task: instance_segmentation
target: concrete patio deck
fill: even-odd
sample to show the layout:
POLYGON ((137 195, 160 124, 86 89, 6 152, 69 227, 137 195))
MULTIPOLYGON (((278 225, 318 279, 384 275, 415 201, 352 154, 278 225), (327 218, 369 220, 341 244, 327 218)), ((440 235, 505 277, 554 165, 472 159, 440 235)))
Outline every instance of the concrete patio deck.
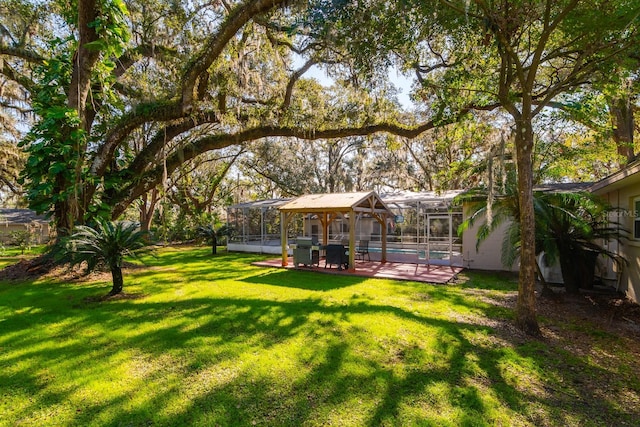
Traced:
MULTIPOLYGON (((300 266, 296 268, 299 270, 317 272, 319 273, 378 278, 412 281, 439 284, 445 284, 452 280, 462 269, 462 267, 458 267, 438 265, 418 264, 390 262, 382 263, 378 261, 357 261, 355 267, 356 272, 350 272, 347 270, 338 270, 337 267, 324 267, 324 259, 320 259, 320 267, 310 267, 300 266)), ((281 258, 277 258, 253 263, 258 266, 282 268, 282 262, 281 258)), ((291 256, 288 261, 287 269, 296 269, 293 263, 291 256)))

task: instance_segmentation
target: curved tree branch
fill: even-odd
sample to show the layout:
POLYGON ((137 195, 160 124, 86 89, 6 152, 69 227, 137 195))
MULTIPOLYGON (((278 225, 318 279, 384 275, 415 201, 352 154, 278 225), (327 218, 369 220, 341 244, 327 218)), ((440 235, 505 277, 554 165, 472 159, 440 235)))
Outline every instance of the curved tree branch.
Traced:
POLYGON ((293 89, 297 81, 314 65, 318 63, 315 59, 310 59, 299 69, 294 72, 290 78, 288 83, 286 89, 283 101, 281 106, 281 110, 286 110, 290 105, 293 89))
POLYGON ((287 4, 288 0, 252 0, 236 7, 231 13, 218 32, 211 35, 205 47, 197 57, 187 65, 185 73, 182 79, 181 104, 183 111, 188 112, 193 109, 196 95, 194 91, 197 82, 200 77, 218 57, 223 51, 231 39, 240 29, 244 25, 250 21, 254 16, 274 9, 280 6, 287 4))
POLYGON ((215 112, 205 112, 197 116, 193 116, 179 122, 167 126, 159 130, 148 145, 143 148, 127 169, 134 175, 141 174, 149 165, 153 164, 155 160, 167 142, 172 140, 176 137, 201 125, 206 124, 214 124, 219 122, 215 112))
POLYGON ((104 143, 100 146, 95 156, 89 172, 95 176, 102 176, 111 162, 116 149, 129 134, 137 127, 148 122, 158 122, 175 120, 184 117, 183 111, 179 102, 159 103, 148 103, 139 105, 134 111, 122 117, 118 124, 114 126, 110 133, 106 135, 104 143))
POLYGON ((41 64, 45 59, 41 55, 34 51, 20 47, 14 47, 0 42, 0 55, 6 55, 12 57, 19 58, 26 61, 33 63, 41 64))
POLYGON ((124 53, 117 61, 117 66, 114 70, 113 73, 116 78, 120 77, 132 66, 137 62, 139 57, 148 58, 162 58, 171 56, 176 54, 176 50, 162 46, 142 44, 124 53))
MULTIPOLYGON (((240 146, 249 142, 269 137, 285 137, 296 138, 308 141, 370 135, 384 132, 407 138, 414 138, 423 133, 438 126, 445 124, 442 120, 431 120, 415 127, 407 127, 392 123, 382 123, 360 127, 314 130, 291 127, 263 126, 252 128, 232 134, 223 134, 207 135, 172 153, 166 159, 166 167, 167 173, 171 173, 175 170, 184 162, 190 160, 203 153, 236 145, 240 146)), ((160 184, 165 168, 164 163, 144 172, 138 168, 147 162, 140 161, 137 165, 135 172, 136 179, 118 193, 117 199, 109 201, 114 207, 112 213, 114 218, 119 216, 130 203, 151 189, 160 184)), ((454 123, 473 110, 491 110, 497 108, 499 104, 494 104, 490 106, 478 106, 470 105, 462 109, 459 113, 448 118, 445 123, 454 123)))

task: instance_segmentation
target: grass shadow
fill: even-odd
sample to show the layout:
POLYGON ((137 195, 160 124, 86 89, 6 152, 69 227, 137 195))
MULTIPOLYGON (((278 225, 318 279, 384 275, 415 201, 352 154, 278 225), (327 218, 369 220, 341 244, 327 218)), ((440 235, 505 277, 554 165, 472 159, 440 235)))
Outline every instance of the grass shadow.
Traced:
POLYGON ((266 271, 262 268, 262 272, 244 278, 239 281, 254 284, 264 284, 268 285, 301 289, 315 291, 329 291, 356 285, 361 283, 367 278, 353 276, 337 275, 328 275, 323 273, 308 271, 277 269, 271 269, 266 271))

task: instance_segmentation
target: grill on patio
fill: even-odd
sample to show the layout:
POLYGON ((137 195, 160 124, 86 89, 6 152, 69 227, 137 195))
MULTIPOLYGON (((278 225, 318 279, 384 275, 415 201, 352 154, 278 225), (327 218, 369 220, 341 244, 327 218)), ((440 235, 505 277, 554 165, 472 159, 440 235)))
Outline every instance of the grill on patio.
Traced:
POLYGON ((319 248, 318 243, 313 241, 313 238, 309 237, 297 237, 296 240, 295 247, 293 250, 293 260, 296 267, 300 264, 302 264, 306 266, 319 265, 319 248))

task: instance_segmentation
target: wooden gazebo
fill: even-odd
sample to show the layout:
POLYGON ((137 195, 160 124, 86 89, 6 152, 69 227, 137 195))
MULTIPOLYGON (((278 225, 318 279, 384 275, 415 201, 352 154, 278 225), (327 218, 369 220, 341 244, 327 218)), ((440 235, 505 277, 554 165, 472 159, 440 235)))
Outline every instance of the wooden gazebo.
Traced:
MULTIPOLYGON (((367 192, 312 194, 299 197, 279 207, 281 214, 282 267, 288 266, 288 250, 287 227, 295 214, 316 214, 323 228, 323 245, 328 245, 329 225, 339 218, 347 218, 349 222, 349 248, 355 249, 355 232, 356 216, 364 214, 368 214, 380 223, 382 233, 381 262, 386 262, 387 237, 387 220, 395 215, 392 212, 380 198, 375 191, 367 192)), ((355 271, 355 250, 349 250, 349 271, 355 271)))

